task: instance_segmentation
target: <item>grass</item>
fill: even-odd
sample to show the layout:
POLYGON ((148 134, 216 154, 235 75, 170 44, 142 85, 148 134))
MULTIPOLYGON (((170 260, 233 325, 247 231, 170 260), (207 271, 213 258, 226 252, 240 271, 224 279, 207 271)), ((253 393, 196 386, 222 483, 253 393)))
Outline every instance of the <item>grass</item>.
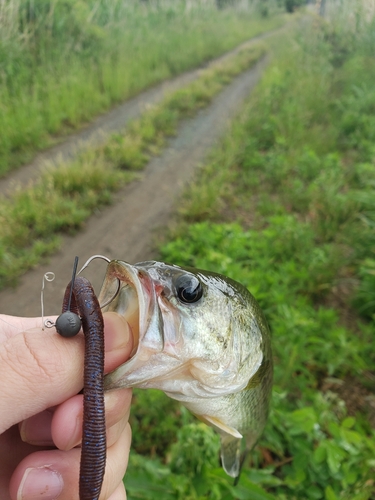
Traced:
POLYGON ((31 159, 37 150, 47 146, 117 103, 158 82, 200 65, 258 34, 279 27, 285 20, 277 8, 270 8, 268 15, 262 17, 257 6, 242 11, 230 6, 223 10, 215 8, 215 2, 193 1, 187 5, 183 0, 141 2, 137 0, 107 2, 103 0, 60 0, 54 1, 4 0, 0 6, 0 176, 31 159))
POLYGON ((77 231, 93 211, 101 205, 110 203, 112 193, 134 178, 136 172, 144 167, 151 155, 157 154, 164 145, 168 137, 176 133, 177 127, 183 118, 191 116, 201 108, 208 105, 216 94, 238 74, 252 66, 265 54, 266 48, 263 44, 254 44, 242 50, 225 62, 221 62, 202 72, 201 76, 195 81, 167 96, 161 104, 146 111, 141 118, 135 121, 121 134, 113 134, 103 146, 86 150, 72 162, 47 171, 36 184, 17 191, 8 199, 0 200, 0 288, 12 284, 17 277, 36 264, 39 260, 57 249, 60 241, 59 235, 77 231))
POLYGON ((280 499, 368 500, 375 497, 375 410, 375 384, 373 340, 375 321, 374 197, 375 177, 373 64, 369 58, 374 25, 362 24, 353 38, 341 25, 317 23, 309 29, 285 35, 274 43, 274 58, 261 84, 221 145, 214 152, 187 193, 174 228, 160 248, 160 258, 165 261, 221 272, 245 284, 258 300, 268 319, 272 331, 275 371, 272 410, 264 435, 246 463, 238 487, 234 487, 218 466, 217 441, 213 431, 190 419, 186 412, 157 392, 137 391, 132 418, 138 422, 134 429, 133 453, 125 480, 129 499, 280 499), (153 419, 151 440, 137 417, 145 406, 153 419), (166 428, 156 416, 169 410, 169 422, 166 428), (158 426, 164 445, 159 448, 158 426), (148 451, 140 445, 149 442, 148 451))

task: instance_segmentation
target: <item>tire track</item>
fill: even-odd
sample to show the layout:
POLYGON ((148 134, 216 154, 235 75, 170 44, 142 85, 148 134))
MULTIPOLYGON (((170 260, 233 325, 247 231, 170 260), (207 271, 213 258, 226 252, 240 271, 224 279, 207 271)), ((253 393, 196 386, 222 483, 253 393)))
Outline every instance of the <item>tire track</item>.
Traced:
POLYGON ((72 135, 60 139, 60 143, 36 154, 33 161, 11 172, 5 177, 0 179, 0 195, 8 196, 16 187, 24 186, 37 179, 46 166, 56 165, 60 162, 70 160, 81 150, 87 148, 92 144, 98 145, 105 142, 109 134, 122 131, 130 121, 140 117, 145 108, 161 102, 165 95, 178 89, 199 78, 203 70, 229 58, 246 47, 274 35, 282 30, 285 26, 276 30, 261 34, 241 44, 234 49, 196 69, 182 74, 172 79, 164 81, 157 85, 144 91, 108 112, 96 118, 93 122, 72 135))
MULTIPOLYGON (((74 256, 79 255, 81 265, 93 254, 103 254, 112 259, 126 260, 131 263, 154 258, 153 245, 154 238, 158 231, 168 223, 173 213, 183 189, 192 177, 195 169, 203 160, 224 132, 259 79, 266 63, 265 58, 251 69, 238 76, 215 98, 210 106, 197 114, 194 118, 184 121, 179 128, 178 134, 169 144, 160 156, 152 159, 143 172, 142 179, 133 182, 116 194, 114 204, 99 211, 89 219, 82 231, 74 237, 65 237, 60 251, 46 262, 25 274, 16 289, 7 289, 0 292, 1 311, 7 314, 22 316, 37 316, 41 315, 40 294, 43 274, 52 270, 57 277, 53 282, 47 284, 44 293, 45 315, 59 314, 65 288, 70 279, 74 256)), ((105 264, 95 260, 86 274, 98 291, 105 273, 105 264)))

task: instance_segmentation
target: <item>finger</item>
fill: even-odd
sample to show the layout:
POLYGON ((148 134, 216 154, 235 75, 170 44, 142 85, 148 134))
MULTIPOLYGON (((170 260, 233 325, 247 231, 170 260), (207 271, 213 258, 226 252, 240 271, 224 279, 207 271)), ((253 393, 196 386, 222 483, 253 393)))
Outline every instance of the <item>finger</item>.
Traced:
MULTIPOLYGON (((63 338, 53 330, 35 329, 21 332, 9 338, 0 345, 0 379, 8 382, 1 387, 0 410, 0 433, 15 423, 26 419, 48 408, 59 404, 75 394, 82 388, 84 340, 81 334, 69 339, 63 338), (10 407, 14 408, 12 412, 8 412, 10 407)), ((132 347, 132 338, 130 329, 125 321, 115 313, 106 313, 105 318, 106 360, 106 370, 112 370, 127 359, 132 347)))
POLYGON ((129 325, 123 317, 114 312, 107 312, 103 314, 104 321, 105 341, 105 350, 106 354, 105 359, 105 373, 112 371, 120 365, 127 361, 133 348, 133 336, 129 325))
POLYGON ((51 426, 54 413, 52 409, 48 409, 23 421, 19 425, 19 430, 20 436, 23 442, 39 446, 54 446, 51 430, 51 426))
POLYGON ((17 334, 22 331, 24 331, 35 328, 42 328, 42 318, 38 317, 32 318, 27 318, 5 315, 0 313, 0 342, 2 342, 17 334))
POLYGON ((73 449, 68 452, 64 452, 59 450, 45 451, 39 451, 28 456, 19 464, 12 475, 9 487, 10 495, 12 500, 25 500, 37 498, 39 496, 45 500, 51 500, 55 498, 64 499, 69 499, 69 493, 72 500, 78 500, 78 490, 80 453, 80 449, 73 449))
POLYGON ((114 445, 120 438, 125 428, 128 424, 130 412, 130 404, 121 419, 119 419, 112 425, 107 428, 107 446, 110 447, 114 445))
POLYGON ((117 488, 114 492, 108 499, 109 500, 126 500, 127 498, 124 483, 121 481, 117 488))
POLYGON ((3 382, 1 386, 0 409, 0 433, 12 425, 55 405, 60 403, 78 392, 82 386, 84 341, 82 334, 67 340, 61 337, 56 332, 38 329, 34 329, 18 333, 1 344, 0 345, 0 378, 3 382))
MULTIPOLYGON (((56 410, 53 416, 51 430, 51 436, 56 446, 62 450, 68 450, 79 444, 82 439, 82 426, 83 416, 82 395, 77 395, 60 405, 56 410)), ((129 416, 132 393, 130 389, 121 389, 105 393, 105 407, 107 435, 107 446, 111 446, 118 435, 113 433, 112 427, 122 421, 127 422, 129 416)))
MULTIPOLYGON (((106 352, 111 354, 106 361, 106 372, 111 371, 125 360, 128 352, 132 349, 132 344, 129 345, 131 332, 129 326, 123 317, 116 313, 112 312, 108 312, 103 314, 105 326, 105 348, 106 352)), ((42 318, 38 317, 32 318, 25 318, 0 314, 0 343, 14 336, 19 333, 36 328, 43 328, 42 318)), ((57 317, 50 318, 53 322, 57 317)))
MULTIPOLYGON (((12 500, 41 498, 48 500, 59 498, 59 500, 79 500, 78 490, 79 474, 80 450, 75 448, 69 451, 52 450, 33 453, 24 459, 15 470, 10 481, 10 495, 12 500)), ((117 442, 108 449, 106 467, 100 500, 108 500, 118 487, 121 482, 127 467, 131 438, 130 426, 128 424, 117 442)))
POLYGON ((105 471, 104 480, 100 497, 100 500, 108 499, 112 495, 123 478, 127 469, 131 440, 131 429, 129 424, 127 424, 119 439, 108 449, 108 458, 105 471))
POLYGON ((10 500, 9 493, 9 481, 13 472, 22 459, 32 453, 39 450, 36 447, 21 441, 18 426, 13 426, 0 436, 0 496, 1 500, 10 500))

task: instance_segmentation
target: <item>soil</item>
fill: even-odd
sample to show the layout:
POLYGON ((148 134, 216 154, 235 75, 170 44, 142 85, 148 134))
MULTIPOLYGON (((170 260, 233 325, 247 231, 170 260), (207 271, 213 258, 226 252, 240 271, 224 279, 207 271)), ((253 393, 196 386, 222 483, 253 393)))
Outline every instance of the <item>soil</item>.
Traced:
MULTIPOLYGON (((365 414, 371 426, 371 427, 375 429, 375 396, 374 392, 368 389, 360 382, 351 377, 347 377, 343 380, 335 379, 326 379, 321 388, 322 392, 330 391, 336 393, 345 403, 348 415, 356 417, 359 414, 365 414)), ((375 379, 375 375, 370 372, 365 372, 364 375, 368 384, 374 385, 375 379)))
MULTIPOLYGON (((240 75, 217 96, 209 107, 199 112, 194 118, 184 121, 179 128, 178 135, 171 140, 161 155, 152 159, 142 173, 141 179, 133 182, 117 193, 112 205, 98 211, 89 219, 80 233, 73 237, 64 237, 60 251, 48 260, 24 275, 15 289, 6 289, 0 292, 1 313, 20 316, 41 316, 40 295, 44 273, 55 272, 55 281, 45 284, 44 299, 45 316, 59 314, 65 287, 70 280, 74 256, 79 256, 81 266, 92 255, 101 254, 113 259, 125 260, 131 263, 154 259, 156 254, 153 245, 156 236, 168 223, 176 209, 183 189, 192 178, 195 171, 224 132, 259 79, 267 60, 262 60, 256 66, 240 75)), ((64 143, 38 155, 33 163, 17 171, 11 176, 0 181, 0 193, 5 194, 16 184, 24 184, 37 177, 46 160, 50 162, 60 157, 69 158, 81 147, 100 140, 105 134, 122 128, 131 119, 137 116, 144 107, 161 99, 166 91, 180 86, 196 78, 201 70, 195 70, 147 91, 98 119, 95 123, 70 138, 64 143)), ((95 259, 84 274, 91 280, 98 293, 105 272, 105 263, 95 259)), ((272 35, 268 33, 256 39, 272 35)))

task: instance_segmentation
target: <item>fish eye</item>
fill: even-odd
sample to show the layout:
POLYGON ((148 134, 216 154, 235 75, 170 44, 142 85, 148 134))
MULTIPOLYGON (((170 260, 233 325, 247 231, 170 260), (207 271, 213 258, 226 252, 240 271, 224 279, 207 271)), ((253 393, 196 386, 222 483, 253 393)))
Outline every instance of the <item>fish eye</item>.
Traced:
POLYGON ((198 301, 202 297, 203 293, 203 288, 201 282, 195 276, 189 275, 180 275, 175 282, 175 286, 178 298, 181 302, 186 303, 193 303, 198 301))

